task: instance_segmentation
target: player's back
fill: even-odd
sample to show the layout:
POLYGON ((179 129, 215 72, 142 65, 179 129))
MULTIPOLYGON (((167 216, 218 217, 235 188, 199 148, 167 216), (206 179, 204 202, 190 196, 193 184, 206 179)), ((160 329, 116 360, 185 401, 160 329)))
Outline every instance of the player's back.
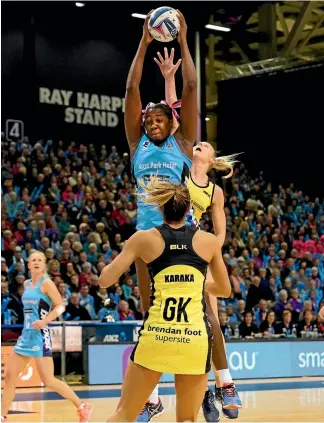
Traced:
MULTIPOLYGON (((175 183, 181 183, 189 173, 189 169, 191 166, 191 161, 180 149, 173 135, 160 145, 153 143, 145 134, 141 139, 132 160, 132 169, 133 175, 136 181, 142 180, 147 185, 152 175, 156 175, 160 180, 175 183)), ((138 195, 137 226, 137 230, 146 230, 162 224, 163 222, 162 214, 155 205, 144 203, 142 198, 138 195)), ((143 191, 141 187, 137 183, 137 187, 139 194, 143 191)))
POLYGON ((148 264, 151 280, 151 305, 132 358, 135 363, 142 365, 153 370, 178 374, 202 374, 208 372, 210 367, 211 341, 212 337, 208 320, 205 312, 204 291, 204 284, 208 263, 195 252, 191 244, 198 228, 184 226, 176 230, 165 224, 156 228, 164 239, 165 247, 161 255, 148 264))

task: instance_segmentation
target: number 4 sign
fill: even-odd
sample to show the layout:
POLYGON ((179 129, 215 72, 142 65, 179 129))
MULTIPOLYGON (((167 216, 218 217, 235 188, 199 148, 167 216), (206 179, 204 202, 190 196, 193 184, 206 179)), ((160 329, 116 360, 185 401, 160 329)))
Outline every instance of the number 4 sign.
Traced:
POLYGON ((21 120, 17 120, 9 119, 6 122, 6 139, 9 141, 17 141, 21 140, 24 136, 24 124, 21 120))

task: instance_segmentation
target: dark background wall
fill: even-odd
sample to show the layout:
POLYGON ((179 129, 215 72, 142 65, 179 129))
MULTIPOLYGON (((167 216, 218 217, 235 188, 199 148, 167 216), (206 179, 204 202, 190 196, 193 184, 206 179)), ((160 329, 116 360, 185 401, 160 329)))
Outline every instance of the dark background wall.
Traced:
POLYGON ((320 63, 311 67, 222 81, 218 82, 218 133, 217 146, 222 153, 245 152, 241 159, 247 166, 251 173, 257 175, 261 169, 265 172, 266 179, 283 184, 294 182, 296 186, 310 194, 319 195, 324 195, 323 161, 324 153, 323 101, 324 95, 324 63, 320 63))
MULTIPOLYGON (((97 126, 65 122, 66 105, 48 104, 39 102, 39 88, 44 87, 50 89, 53 95, 53 89, 72 91, 69 107, 77 108, 77 92, 102 95, 120 99, 124 98, 127 75, 142 34, 143 20, 131 18, 131 12, 147 13, 151 6, 145 2, 131 3, 119 2, 90 2, 83 8, 76 8, 73 2, 25 2, 9 3, 3 2, 2 7, 2 111, 2 129, 7 119, 19 119, 25 123, 25 133, 35 139, 46 138, 73 140, 96 144, 104 142, 120 145, 127 150, 123 121, 123 111, 119 107, 113 119, 119 118, 116 127, 97 126)), ((150 101, 158 102, 164 98, 164 80, 153 58, 157 51, 162 52, 164 46, 176 48, 175 58, 180 58, 180 50, 177 41, 166 44, 153 41, 149 47, 145 62, 141 88, 143 107, 150 101)), ((193 14, 189 6, 184 10, 184 5, 173 2, 172 6, 181 9, 186 16, 189 29, 188 34, 188 43, 194 59, 195 52, 194 36, 199 20, 193 20, 193 14)), ((181 97, 181 71, 178 71, 177 80, 178 96, 181 97)), ((154 3, 155 8, 164 4, 154 3)), ((201 22, 205 22, 205 17, 201 17, 201 22)))

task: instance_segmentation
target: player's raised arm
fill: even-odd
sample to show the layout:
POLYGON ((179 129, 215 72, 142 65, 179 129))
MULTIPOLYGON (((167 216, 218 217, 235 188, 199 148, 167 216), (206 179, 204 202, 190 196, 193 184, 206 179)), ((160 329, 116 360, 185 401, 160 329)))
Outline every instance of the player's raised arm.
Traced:
POLYGON ((167 103, 171 106, 177 101, 177 97, 175 81, 175 74, 181 63, 182 59, 179 59, 175 64, 173 63, 174 59, 174 48, 171 49, 170 56, 166 47, 164 49, 164 59, 160 52, 157 53, 159 60, 155 57, 154 60, 158 65, 163 76, 165 80, 165 99, 167 103))
POLYGON ((183 87, 182 96, 182 102, 180 120, 180 133, 175 133, 182 138, 181 142, 183 143, 186 150, 188 149, 189 157, 192 156, 192 148, 196 140, 197 132, 197 78, 196 71, 193 60, 190 53, 187 41, 187 27, 185 19, 181 12, 177 11, 179 16, 180 26, 178 40, 181 48, 182 66, 183 87))
POLYGON ((148 30, 148 21, 152 12, 152 10, 146 17, 143 28, 143 34, 137 51, 128 74, 125 99, 125 114, 124 118, 126 134, 130 150, 130 156, 132 157, 135 152, 136 148, 141 136, 142 105, 140 95, 140 91, 139 87, 142 76, 144 61, 148 45, 152 40, 148 30))

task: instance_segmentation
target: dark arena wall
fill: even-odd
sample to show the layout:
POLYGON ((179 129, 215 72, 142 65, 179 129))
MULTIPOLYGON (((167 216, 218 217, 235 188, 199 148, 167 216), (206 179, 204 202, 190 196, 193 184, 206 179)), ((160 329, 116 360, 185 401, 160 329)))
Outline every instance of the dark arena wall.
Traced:
POLYGON ((275 72, 218 82, 218 138, 217 147, 223 153, 244 152, 241 159, 252 174, 257 174, 263 169, 266 180, 271 180, 279 184, 288 184, 295 181, 295 186, 315 196, 324 195, 324 186, 321 171, 323 164, 324 135, 323 126, 324 70, 324 62, 297 69, 275 72))

